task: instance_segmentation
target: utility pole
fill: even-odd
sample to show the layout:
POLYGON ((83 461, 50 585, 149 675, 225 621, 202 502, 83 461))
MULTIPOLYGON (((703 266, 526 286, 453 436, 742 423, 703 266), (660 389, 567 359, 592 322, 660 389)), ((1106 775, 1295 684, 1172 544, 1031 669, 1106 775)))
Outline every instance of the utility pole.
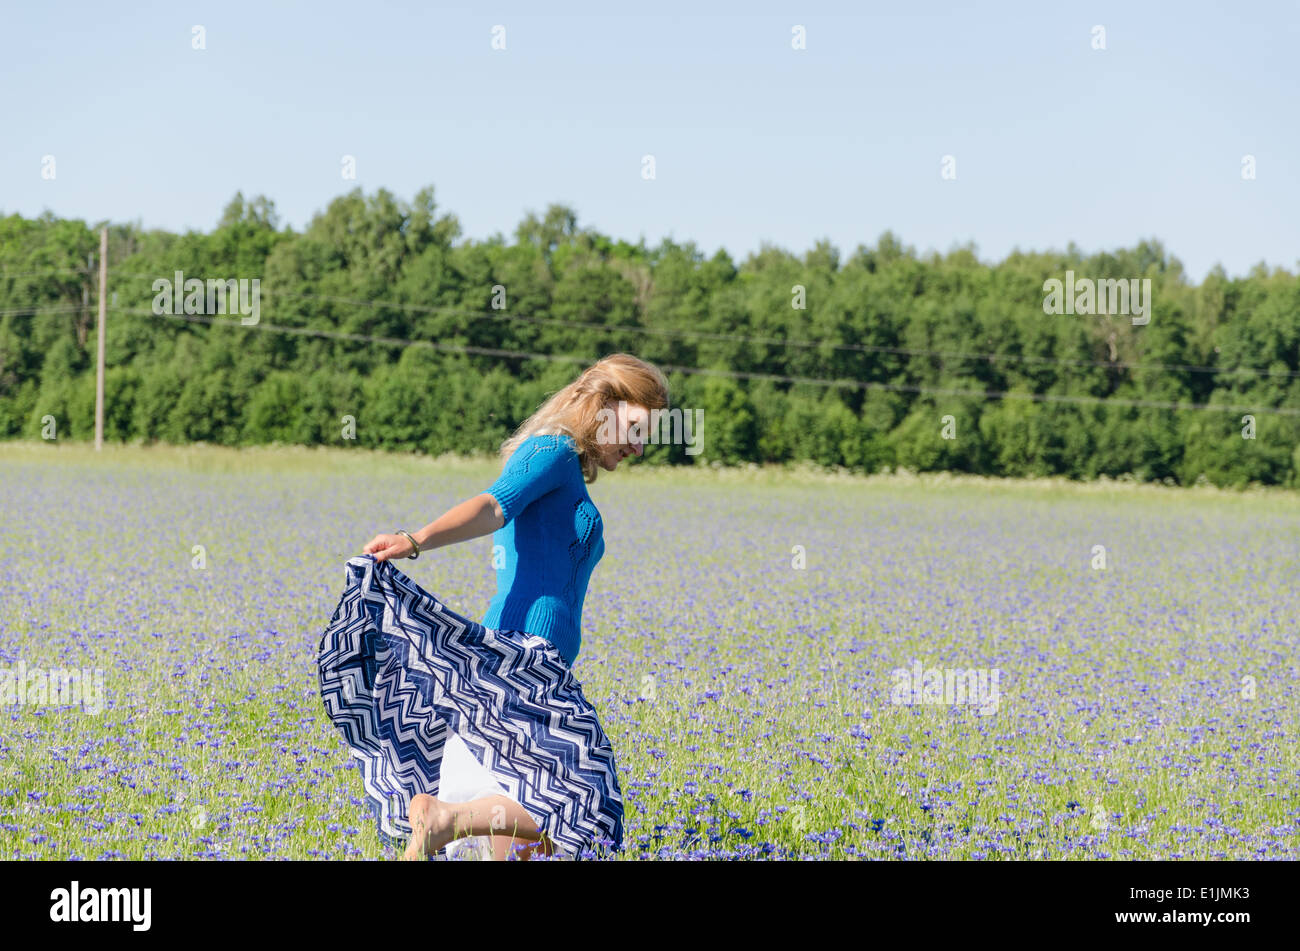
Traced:
POLYGON ((101 233, 99 271, 98 330, 95 426, 95 451, 102 451, 104 415, 105 330, 107 297, 107 249, 108 241, 107 228, 103 227, 101 233))
POLYGON ((77 330, 78 346, 84 348, 89 329, 85 327, 85 323, 89 318, 89 281, 94 268, 94 255, 89 253, 87 261, 86 279, 82 286, 82 308, 78 320, 77 330))

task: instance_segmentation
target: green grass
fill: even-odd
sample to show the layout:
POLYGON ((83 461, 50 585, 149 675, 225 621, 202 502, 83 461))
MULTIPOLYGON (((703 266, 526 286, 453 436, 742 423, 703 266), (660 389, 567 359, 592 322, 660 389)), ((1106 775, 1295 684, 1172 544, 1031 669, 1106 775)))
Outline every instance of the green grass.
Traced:
MULTIPOLYGON (((801 469, 678 469, 641 465, 603 474, 590 491, 604 517, 607 552, 590 581, 576 673, 614 744, 626 804, 626 857, 788 855, 824 858, 1296 858, 1299 779, 1296 616, 1300 611, 1300 512, 1294 492, 893 474, 865 478, 801 469), (916 659, 926 666, 1000 669, 1001 704, 990 717, 965 707, 891 704, 889 672, 916 659), (1107 570, 1089 567, 1095 544, 1107 546, 1107 570), (791 567, 795 545, 805 551, 806 569, 791 567)), ((492 482, 496 460, 397 456, 354 450, 91 446, 0 443, 0 585, 0 666, 101 667, 109 704, 98 716, 70 707, 0 706, 0 854, 10 857, 385 857, 345 749, 319 703, 315 646, 342 589, 342 565, 375 532, 418 527, 492 482), (192 568, 193 545, 205 546, 206 567, 192 568)), ((403 563, 400 568, 465 615, 480 616, 493 587, 486 537, 403 563)))

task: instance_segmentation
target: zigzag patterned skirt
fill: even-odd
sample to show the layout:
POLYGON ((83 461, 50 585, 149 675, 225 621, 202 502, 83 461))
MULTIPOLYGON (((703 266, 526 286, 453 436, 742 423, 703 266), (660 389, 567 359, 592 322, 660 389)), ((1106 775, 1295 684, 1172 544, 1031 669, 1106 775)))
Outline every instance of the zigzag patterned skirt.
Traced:
POLYGON ((416 793, 438 794, 445 747, 453 731, 563 854, 573 858, 605 857, 623 846, 623 804, 612 748, 579 684, 554 646, 543 638, 518 631, 491 629, 455 613, 388 562, 362 554, 346 562, 344 593, 321 639, 318 660, 321 693, 325 709, 360 763, 363 785, 384 843, 396 846, 410 837, 409 805, 416 793))

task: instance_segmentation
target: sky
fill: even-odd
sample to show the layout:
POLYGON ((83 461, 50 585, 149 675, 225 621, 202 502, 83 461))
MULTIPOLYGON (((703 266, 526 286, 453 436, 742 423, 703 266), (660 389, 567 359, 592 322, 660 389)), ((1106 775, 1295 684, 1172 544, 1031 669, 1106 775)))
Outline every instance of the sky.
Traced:
POLYGON ((721 247, 739 261, 768 243, 800 255, 824 238, 847 257, 888 230, 922 253, 973 244, 981 261, 998 261, 1012 251, 1062 250, 1072 241, 1088 254, 1158 239, 1196 283, 1217 263, 1235 277, 1262 263, 1295 271, 1300 261, 1300 3, 834 3, 706 2, 604 3, 220 3, 7 3, 0 7, 0 213, 139 223, 147 228, 210 231, 235 192, 272 198, 283 223, 301 230, 339 194, 385 188, 406 201, 431 184, 441 213, 455 213, 467 238, 510 237, 524 215, 560 202, 574 209, 580 226, 632 242, 691 241, 708 257, 721 247), (355 179, 345 178, 344 156, 354 159, 355 179), (802 26, 805 49, 792 48, 802 26))

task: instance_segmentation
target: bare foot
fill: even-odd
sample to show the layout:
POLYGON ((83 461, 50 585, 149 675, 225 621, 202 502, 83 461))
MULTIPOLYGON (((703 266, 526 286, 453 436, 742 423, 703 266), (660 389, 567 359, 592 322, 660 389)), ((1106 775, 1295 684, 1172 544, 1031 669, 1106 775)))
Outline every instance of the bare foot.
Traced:
POLYGON ((435 797, 421 793, 412 799, 409 811, 413 832, 402 859, 412 861, 424 860, 427 856, 442 849, 452 838, 453 812, 435 797))

